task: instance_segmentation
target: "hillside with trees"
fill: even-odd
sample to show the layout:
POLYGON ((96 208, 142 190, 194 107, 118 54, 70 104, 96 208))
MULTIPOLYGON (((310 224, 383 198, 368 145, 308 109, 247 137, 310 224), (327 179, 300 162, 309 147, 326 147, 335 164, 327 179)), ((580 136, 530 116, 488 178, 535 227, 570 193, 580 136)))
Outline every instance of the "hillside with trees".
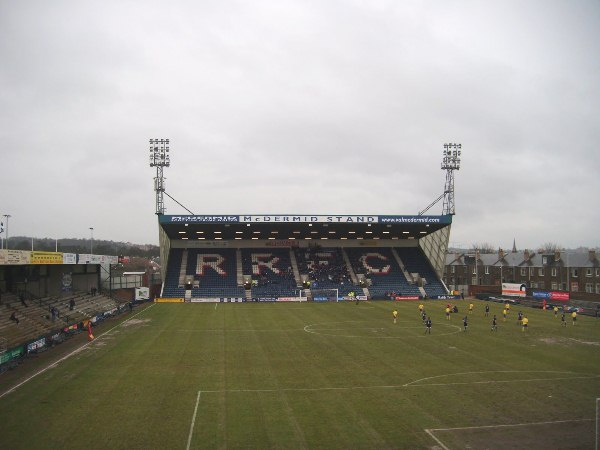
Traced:
MULTIPOLYGON (((12 236, 9 238, 8 247, 4 241, 4 249, 8 248, 12 250, 42 251, 84 254, 90 253, 91 247, 91 240, 87 239, 65 238, 56 240, 51 238, 35 238, 23 236, 12 236)), ((150 258, 159 256, 159 247, 156 245, 127 243, 94 239, 93 244, 93 254, 124 256, 150 258)))

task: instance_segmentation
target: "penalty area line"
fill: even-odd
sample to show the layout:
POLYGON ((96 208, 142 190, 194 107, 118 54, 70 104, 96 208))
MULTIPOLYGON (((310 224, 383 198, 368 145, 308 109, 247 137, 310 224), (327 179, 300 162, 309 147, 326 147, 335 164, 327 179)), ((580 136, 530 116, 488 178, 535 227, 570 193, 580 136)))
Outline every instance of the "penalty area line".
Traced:
POLYGON ((579 422, 588 422, 596 420, 594 419, 573 419, 569 420, 548 421, 540 422, 536 422, 512 424, 500 424, 492 425, 474 426, 464 427, 442 428, 424 429, 425 432, 441 446, 443 450, 450 450, 434 433, 437 432, 467 430, 472 430, 487 429, 500 428, 519 427, 541 425, 549 425, 579 422))
POLYGON ((403 387, 412 387, 435 386, 442 386, 465 385, 486 384, 503 383, 526 382, 550 381, 559 380, 565 380, 588 379, 598 378, 598 375, 589 375, 591 376, 569 377, 562 377, 558 378, 554 377, 548 378, 523 379, 501 380, 491 380, 479 381, 459 382, 437 383, 427 383, 417 384, 411 383, 403 385, 403 387))
POLYGON ((443 450, 451 450, 446 446, 445 446, 441 440, 436 437, 432 431, 433 430, 427 429, 423 430, 434 440, 436 441, 443 450))
POLYGON ((187 443, 186 450, 189 450, 191 445, 193 430, 194 430, 196 418, 202 391, 198 390, 197 397, 193 414, 188 438, 187 443))

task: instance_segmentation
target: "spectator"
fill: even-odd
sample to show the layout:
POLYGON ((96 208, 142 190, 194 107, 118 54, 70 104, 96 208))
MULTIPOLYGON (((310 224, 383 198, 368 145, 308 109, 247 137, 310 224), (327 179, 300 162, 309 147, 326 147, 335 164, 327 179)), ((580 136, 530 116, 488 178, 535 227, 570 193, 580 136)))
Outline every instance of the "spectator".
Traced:
POLYGON ((71 298, 69 302, 69 308, 71 311, 74 310, 75 304, 75 302, 74 298, 71 298))
POLYGON ((13 312, 10 317, 10 320, 15 322, 18 326, 20 321, 19 320, 16 316, 16 312, 13 312))

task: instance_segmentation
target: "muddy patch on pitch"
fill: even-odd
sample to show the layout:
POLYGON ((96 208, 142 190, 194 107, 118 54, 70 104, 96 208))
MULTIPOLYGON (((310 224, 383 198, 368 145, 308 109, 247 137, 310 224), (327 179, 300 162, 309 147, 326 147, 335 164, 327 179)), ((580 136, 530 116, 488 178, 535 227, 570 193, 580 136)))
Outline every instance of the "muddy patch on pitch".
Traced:
POLYGON ((546 344, 550 345, 554 345, 573 346, 577 344, 589 345, 596 346, 600 346, 600 342, 594 341, 589 341, 572 338, 560 337, 549 337, 545 338, 540 338, 539 341, 546 344))
POLYGON ((545 344, 550 345, 572 346, 574 344, 569 339, 562 337, 547 337, 545 338, 540 338, 539 341, 545 344))
POLYGON ((573 338, 570 338, 570 340, 575 342, 578 343, 586 345, 600 346, 600 342, 592 341, 586 341, 573 338))
POLYGON ((546 344, 555 344, 564 343, 564 339, 561 339, 553 337, 548 337, 550 338, 540 338, 540 341, 546 344))
POLYGON ((144 325, 150 322, 150 319, 131 319, 127 321, 122 323, 123 326, 131 326, 144 325))

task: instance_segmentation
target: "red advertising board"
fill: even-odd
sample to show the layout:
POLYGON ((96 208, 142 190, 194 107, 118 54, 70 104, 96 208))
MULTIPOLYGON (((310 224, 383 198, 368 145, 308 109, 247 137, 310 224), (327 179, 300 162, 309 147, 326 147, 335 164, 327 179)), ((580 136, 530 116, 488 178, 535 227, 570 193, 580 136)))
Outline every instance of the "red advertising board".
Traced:
POLYGON ((560 292, 552 291, 554 292, 550 292, 550 298, 551 300, 568 301, 570 297, 568 292, 560 292))

